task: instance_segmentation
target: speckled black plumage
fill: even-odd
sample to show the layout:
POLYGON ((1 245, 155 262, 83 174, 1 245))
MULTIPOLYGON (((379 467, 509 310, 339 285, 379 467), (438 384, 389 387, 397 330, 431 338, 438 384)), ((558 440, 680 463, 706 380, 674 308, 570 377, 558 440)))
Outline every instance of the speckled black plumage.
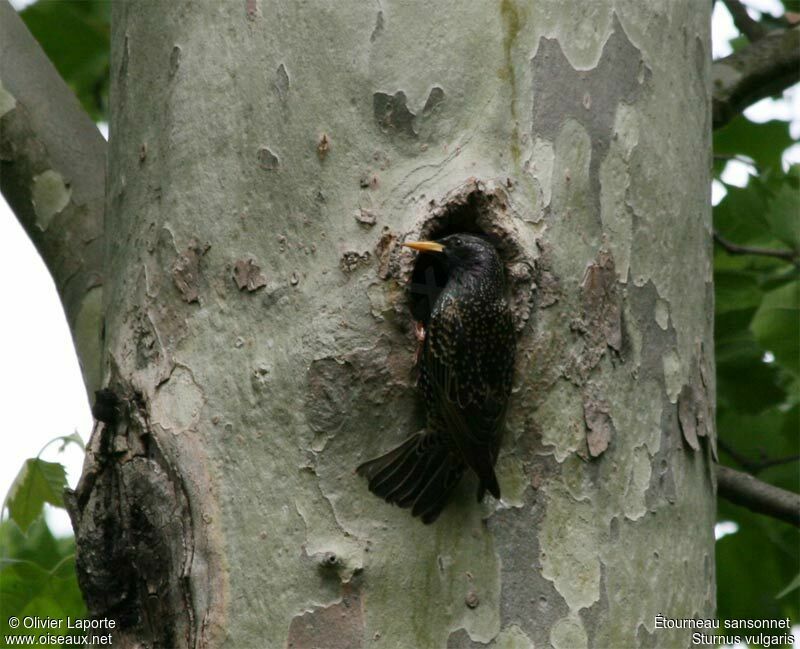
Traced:
POLYGON ((421 252, 443 258, 447 269, 447 283, 437 295, 427 323, 421 356, 419 386, 427 409, 427 428, 388 453, 358 466, 358 473, 366 477, 371 491, 389 502, 409 508, 427 524, 437 519, 466 468, 471 469, 479 478, 478 501, 487 490, 496 498, 500 499, 500 490, 494 470, 501 442, 503 421, 512 384, 515 353, 515 339, 512 319, 505 297, 503 266, 493 246, 480 237, 455 233, 438 241, 444 246, 443 252, 421 252))

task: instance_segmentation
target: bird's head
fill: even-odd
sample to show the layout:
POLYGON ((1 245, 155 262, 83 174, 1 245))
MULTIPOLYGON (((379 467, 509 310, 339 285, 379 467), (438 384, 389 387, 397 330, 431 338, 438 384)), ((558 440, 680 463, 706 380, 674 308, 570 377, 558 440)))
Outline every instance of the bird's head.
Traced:
POLYGON ((451 277, 453 273, 466 271, 481 272, 490 272, 502 268, 499 258, 495 249, 489 242, 477 236, 463 233, 456 233, 437 240, 407 242, 402 245, 427 254, 441 255, 445 260, 448 273, 451 277))

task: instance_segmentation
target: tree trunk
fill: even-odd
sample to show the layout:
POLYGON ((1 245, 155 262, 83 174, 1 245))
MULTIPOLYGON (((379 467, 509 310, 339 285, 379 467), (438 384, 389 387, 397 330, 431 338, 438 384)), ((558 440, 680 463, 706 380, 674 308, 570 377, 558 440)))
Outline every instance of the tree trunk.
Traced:
POLYGON ((244 2, 113 3, 112 102, 105 280, 105 384, 108 388, 81 483, 70 502, 79 545, 79 578, 93 614, 116 618, 121 646, 337 647, 673 647, 689 645, 689 631, 656 630, 654 618, 712 617, 714 610, 713 360, 710 213, 709 2, 634 3, 618 14, 610 1, 420 4, 244 2), (504 499, 475 504, 475 483, 466 479, 438 522, 428 526, 373 496, 353 469, 425 426, 414 378, 414 324, 408 308, 415 256, 399 242, 461 230, 490 234, 504 259, 518 338, 516 377, 498 471, 504 499))

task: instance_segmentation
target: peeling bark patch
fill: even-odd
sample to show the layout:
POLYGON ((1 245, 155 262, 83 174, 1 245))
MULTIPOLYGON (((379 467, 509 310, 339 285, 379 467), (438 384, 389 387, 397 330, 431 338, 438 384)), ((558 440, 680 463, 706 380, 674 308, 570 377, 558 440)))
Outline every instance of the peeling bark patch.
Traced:
POLYGON ((331 143, 330 139, 327 134, 323 133, 318 141, 317 148, 316 148, 318 157, 320 161, 324 161, 331 148, 331 143))
MULTIPOLYGON (((391 135, 398 135, 405 138, 416 139, 419 135, 416 124, 418 115, 408 108, 406 94, 402 91, 397 91, 394 95, 378 92, 373 94, 373 110, 375 121, 382 132, 391 135)), ((421 122, 427 122, 441 113, 445 98, 445 91, 439 86, 434 86, 430 91, 419 117, 421 122)))
POLYGON ((608 152, 613 132, 617 107, 620 102, 634 105, 648 82, 652 72, 645 67, 640 52, 630 41, 619 20, 615 14, 612 33, 606 42, 596 67, 590 70, 575 70, 565 55, 557 39, 542 38, 535 56, 531 61, 533 80, 532 140, 539 138, 555 143, 562 126, 569 119, 577 120, 591 137, 592 147, 589 173, 596 213, 599 219, 600 182, 599 175, 600 166, 608 152))
POLYGON ((247 19, 251 21, 255 21, 260 15, 260 10, 258 0, 246 0, 246 15, 247 19))
POLYGON ((373 94, 373 111, 376 123, 383 132, 400 135, 416 139, 417 135, 414 129, 415 114, 408 109, 406 96, 403 91, 397 91, 394 95, 378 92, 373 94))
POLYGON ((69 204, 71 197, 71 188, 61 175, 61 174, 53 170, 49 170, 33 177, 32 200, 36 216, 36 223, 40 230, 46 231, 54 217, 58 214, 69 204))
POLYGON ((181 647, 195 645, 196 618, 190 580, 191 561, 194 549, 191 509, 182 480, 158 442, 148 417, 148 408, 139 395, 114 385, 116 394, 125 394, 118 408, 118 416, 114 424, 98 424, 87 452, 87 464, 76 490, 67 492, 65 500, 76 535, 76 573, 91 616, 115 619, 120 634, 129 634, 148 646, 181 647))
POLYGON ((175 285, 181 294, 182 299, 187 303, 199 302, 200 260, 210 248, 209 244, 202 245, 193 239, 186 250, 177 257, 171 268, 171 274, 175 285))
POLYGON ((614 262, 610 252, 602 249, 598 254, 596 262, 590 265, 587 270, 581 287, 584 310, 594 324, 598 325, 607 345, 618 352, 621 347, 621 308, 619 291, 614 262))
POLYGON ((276 76, 274 84, 275 89, 281 101, 284 102, 286 99, 290 85, 290 79, 285 65, 281 62, 276 71, 276 76))
POLYGON ((387 279, 390 275, 391 254, 397 247, 397 235, 385 228, 383 233, 375 248, 375 254, 378 261, 378 276, 382 279, 387 279))
POLYGON ((266 278, 253 258, 249 258, 246 260, 237 260, 234 265, 233 277, 236 284, 240 291, 247 289, 248 292, 253 292, 260 288, 266 286, 267 282, 266 278))
POLYGON ((315 649, 323 647, 327 649, 358 649, 364 646, 364 615, 359 590, 345 584, 341 601, 332 605, 317 607, 293 618, 290 624, 287 641, 287 649, 315 649))
POLYGON ((257 152, 257 159, 260 167, 267 171, 273 171, 278 169, 280 164, 277 156, 267 147, 260 147, 257 152))
POLYGON ((584 417, 587 429, 587 442, 590 457, 598 457, 607 449, 616 432, 611 416, 608 402, 598 397, 596 390, 589 389, 583 399, 584 417))
POLYGON ((136 369, 143 369, 153 362, 157 362, 161 356, 161 350, 157 334, 151 321, 147 315, 139 313, 133 326, 136 352, 136 369))
POLYGON ((170 56, 169 63, 169 74, 172 78, 176 73, 180 65, 182 51, 180 46, 176 45, 172 48, 170 56))
POLYGON ((582 337, 584 344, 579 353, 571 359, 570 365, 565 372, 566 377, 580 385, 584 382, 605 353, 607 346, 619 352, 622 346, 621 294, 617 280, 614 261, 610 251, 602 249, 598 252, 596 260, 587 267, 581 286, 581 298, 583 309, 582 319, 572 322, 571 328, 582 337))
POLYGON ((370 39, 371 42, 375 42, 383 30, 384 28, 384 17, 382 11, 378 11, 376 17, 376 21, 375 26, 371 34, 370 39))
POLYGON ((355 215, 355 218, 358 223, 368 228, 370 228, 375 225, 377 221, 375 213, 372 211, 361 207, 355 215))
POLYGON ((371 254, 368 250, 361 253, 354 251, 347 251, 341 256, 339 264, 340 270, 346 274, 352 273, 360 267, 368 265, 371 258, 371 254))
POLYGON ((694 388, 689 385, 684 385, 678 397, 678 420, 681 426, 681 432, 683 432, 683 438, 692 450, 696 451, 700 451, 700 443, 697 439, 697 435, 705 435, 705 430, 702 431, 698 430, 698 420, 699 410, 694 388))

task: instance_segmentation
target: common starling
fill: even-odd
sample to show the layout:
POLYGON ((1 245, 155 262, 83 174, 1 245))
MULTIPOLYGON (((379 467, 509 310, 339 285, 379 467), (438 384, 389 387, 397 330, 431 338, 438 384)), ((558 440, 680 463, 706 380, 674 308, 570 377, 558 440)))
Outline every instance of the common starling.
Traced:
POLYGON ((425 323, 420 363, 419 387, 425 402, 427 414, 427 427, 384 455, 359 465, 357 472, 368 479, 369 490, 389 502, 408 508, 426 524, 435 521, 443 509, 466 468, 471 469, 480 480, 477 495, 479 503, 487 489, 495 498, 500 499, 500 490, 494 470, 501 442, 503 421, 512 384, 515 353, 515 336, 511 314, 505 298, 503 266, 493 246, 482 238, 466 234, 454 234, 435 241, 412 242, 403 244, 426 255, 436 255, 437 266, 446 268, 446 281, 443 288, 435 292, 435 300, 425 323))

